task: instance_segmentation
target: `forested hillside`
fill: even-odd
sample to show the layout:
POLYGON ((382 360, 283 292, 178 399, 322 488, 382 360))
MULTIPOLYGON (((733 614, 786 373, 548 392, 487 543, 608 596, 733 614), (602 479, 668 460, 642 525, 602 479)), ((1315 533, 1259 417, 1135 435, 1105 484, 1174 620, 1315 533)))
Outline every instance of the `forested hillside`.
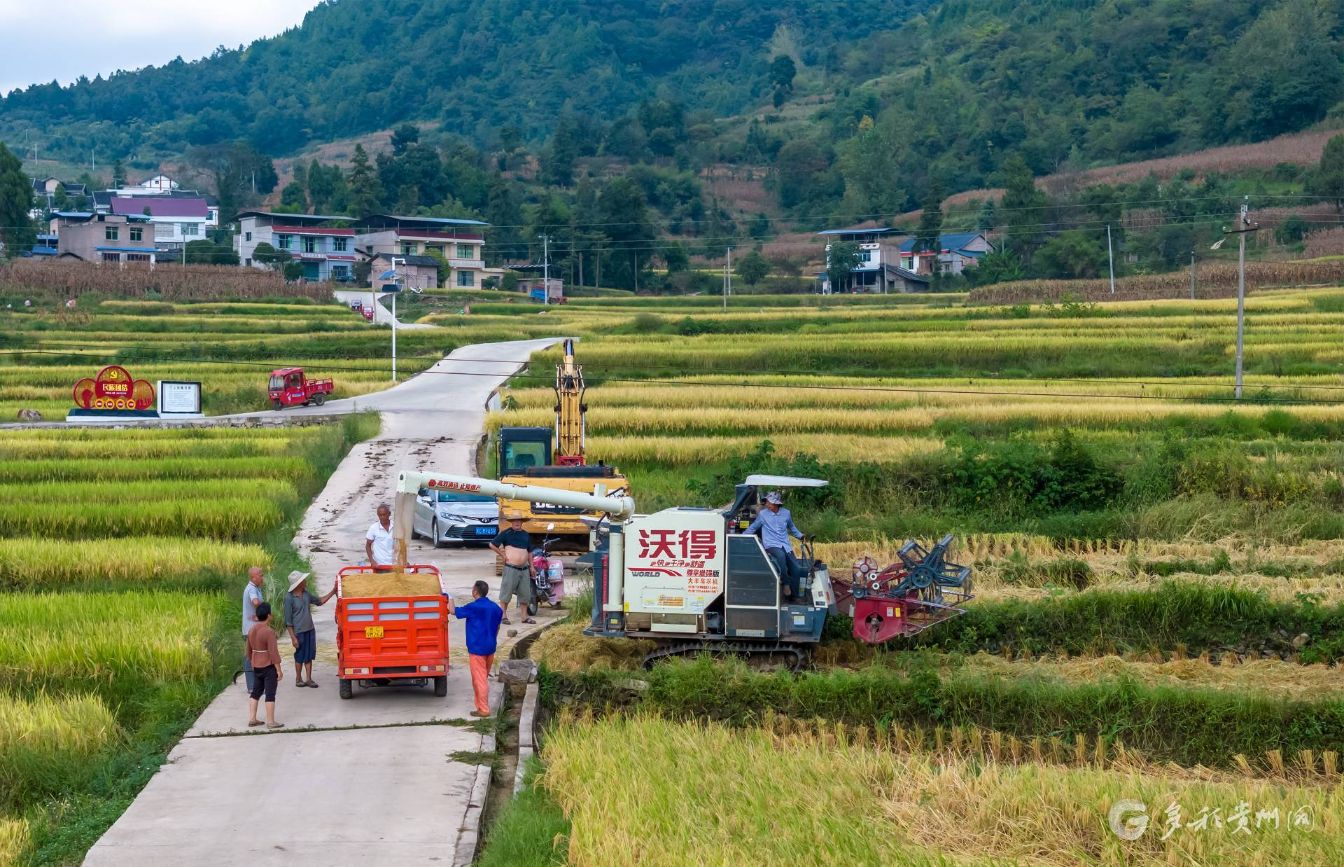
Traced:
POLYGON ((1344 116, 1340 12, 1331 0, 1041 0, 873 0, 859 5, 827 0, 476 0, 328 0, 308 14, 302 27, 239 50, 220 50, 211 58, 61 86, 37 85, 0 99, 0 141, 36 143, 49 155, 99 153, 143 162, 198 146, 243 139, 275 157, 308 145, 422 120, 480 146, 541 144, 566 116, 609 126, 651 96, 670 101, 689 116, 694 135, 660 142, 641 117, 614 127, 609 141, 584 142, 623 158, 682 156, 681 164, 711 160, 774 164, 786 142, 807 176, 783 200, 836 200, 845 189, 852 211, 894 212, 912 206, 933 178, 946 193, 987 183, 1010 155, 1021 155, 1036 174, 1269 137, 1315 124, 1333 111, 1344 116), (712 124, 731 115, 759 115, 766 125, 749 136, 748 117, 712 124))
MULTIPOLYGON (((597 117, 617 116, 656 90, 719 115, 739 111, 767 93, 772 40, 778 38, 803 64, 824 63, 846 49, 857 24, 854 8, 834 0, 579 0, 327 0, 307 15, 302 27, 239 50, 219 50, 209 59, 87 81, 65 88, 50 84, 13 92, 0 103, 0 138, 15 142, 35 136, 50 150, 78 152, 97 141, 100 153, 130 156, 244 138, 278 156, 307 144, 389 127, 402 120, 429 120, 478 143, 492 142, 499 127, 515 127, 529 140, 549 132, 562 109, 597 117)), ((867 0, 860 16, 865 27, 899 28, 906 19, 930 5, 928 0, 867 0)))

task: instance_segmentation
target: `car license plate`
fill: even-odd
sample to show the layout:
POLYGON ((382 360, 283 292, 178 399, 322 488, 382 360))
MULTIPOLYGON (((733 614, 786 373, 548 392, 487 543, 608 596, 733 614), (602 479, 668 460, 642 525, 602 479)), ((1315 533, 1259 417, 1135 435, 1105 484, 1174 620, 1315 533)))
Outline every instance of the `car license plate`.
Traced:
POLYGON ((364 628, 364 634, 366 638, 384 638, 384 627, 380 626, 369 626, 364 628))
POLYGON ((479 526, 474 529, 477 536, 492 536, 497 535, 496 527, 491 526, 479 526))

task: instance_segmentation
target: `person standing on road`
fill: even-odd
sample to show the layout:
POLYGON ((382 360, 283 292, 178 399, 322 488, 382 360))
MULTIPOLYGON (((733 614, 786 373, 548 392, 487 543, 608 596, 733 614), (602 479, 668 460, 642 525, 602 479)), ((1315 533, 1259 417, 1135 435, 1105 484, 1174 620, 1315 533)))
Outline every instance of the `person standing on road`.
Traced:
POLYGON ((481 718, 490 716, 488 689, 489 673, 497 647, 497 638, 500 625, 503 620, 503 609, 488 598, 489 586, 485 581, 478 580, 474 583, 472 591, 473 601, 459 608, 455 608, 450 597, 448 610, 458 618, 466 620, 466 642, 475 706, 470 715, 481 718))
POLYGON ((771 492, 766 496, 765 506, 745 532, 749 535, 759 533, 762 545, 775 566, 784 585, 786 601, 792 601, 799 596, 799 568, 789 539, 790 535, 801 540, 805 536, 793 522, 790 511, 782 506, 782 498, 778 492, 771 492))
POLYGON ((503 566, 500 590, 500 604, 503 614, 503 624, 511 624, 506 612, 512 597, 517 596, 521 623, 530 624, 537 622, 527 614, 527 607, 532 601, 531 558, 531 545, 530 536, 523 528, 523 515, 518 512, 511 512, 506 516, 510 528, 502 531, 488 544, 492 551, 503 559, 503 566))
POLYGON ((283 616, 294 651, 294 660, 296 676, 295 686, 316 688, 320 686, 312 679, 312 666, 316 650, 316 633, 310 605, 324 605, 336 592, 335 582, 330 592, 320 598, 307 589, 306 584, 309 574, 295 570, 289 574, 289 590, 284 601, 283 616))
MULTIPOLYGON (((256 608, 265 601, 262 589, 264 578, 263 570, 257 566, 252 566, 248 573, 248 582, 245 586, 242 599, 242 635, 245 642, 252 628, 257 623, 256 608)), ((254 684, 254 673, 251 661, 251 654, 247 652, 245 646, 243 668, 246 687, 250 693, 254 684)))
POLYGON ((275 695, 278 684, 283 678, 283 669, 275 632, 269 622, 271 611, 269 603, 263 602, 256 607, 257 622, 248 634, 247 647, 253 666, 255 678, 249 697, 249 728, 263 724, 257 717, 258 703, 265 696, 265 722, 268 729, 284 728, 284 724, 275 721, 275 695))
POLYGON ((390 508, 384 503, 377 506, 377 520, 371 524, 367 533, 365 548, 370 565, 378 572, 394 571, 396 567, 395 541, 393 535, 390 508))

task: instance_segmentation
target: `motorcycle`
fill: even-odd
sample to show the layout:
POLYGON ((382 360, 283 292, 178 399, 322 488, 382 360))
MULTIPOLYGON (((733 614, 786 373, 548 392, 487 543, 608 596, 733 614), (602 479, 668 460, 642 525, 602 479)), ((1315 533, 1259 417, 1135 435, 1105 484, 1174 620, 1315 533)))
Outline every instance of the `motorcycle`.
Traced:
POLYGON ((531 576, 533 587, 532 601, 526 606, 530 617, 537 613, 540 601, 544 601, 553 608, 559 608, 565 595, 564 582, 564 563, 560 558, 548 556, 548 548, 556 539, 548 537, 543 539, 541 546, 532 549, 531 576))

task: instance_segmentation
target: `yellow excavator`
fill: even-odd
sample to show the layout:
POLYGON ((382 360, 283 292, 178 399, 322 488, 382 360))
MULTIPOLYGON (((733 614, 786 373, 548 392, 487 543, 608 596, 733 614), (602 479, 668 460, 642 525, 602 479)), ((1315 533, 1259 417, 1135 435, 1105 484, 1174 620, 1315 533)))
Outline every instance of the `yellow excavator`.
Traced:
MULTIPOLYGON (((519 486, 542 486, 604 497, 630 496, 629 483, 617 468, 600 463, 588 465, 585 450, 587 406, 584 402, 586 391, 582 369, 575 361, 573 338, 563 341, 563 357, 556 370, 555 391, 555 427, 503 427, 497 434, 497 465, 500 483, 519 486)), ((555 553, 586 553, 592 545, 592 528, 603 515, 599 512, 587 512, 576 506, 501 497, 499 501, 502 525, 513 512, 524 515, 524 529, 539 540, 544 537, 553 541, 549 549, 555 553)))

